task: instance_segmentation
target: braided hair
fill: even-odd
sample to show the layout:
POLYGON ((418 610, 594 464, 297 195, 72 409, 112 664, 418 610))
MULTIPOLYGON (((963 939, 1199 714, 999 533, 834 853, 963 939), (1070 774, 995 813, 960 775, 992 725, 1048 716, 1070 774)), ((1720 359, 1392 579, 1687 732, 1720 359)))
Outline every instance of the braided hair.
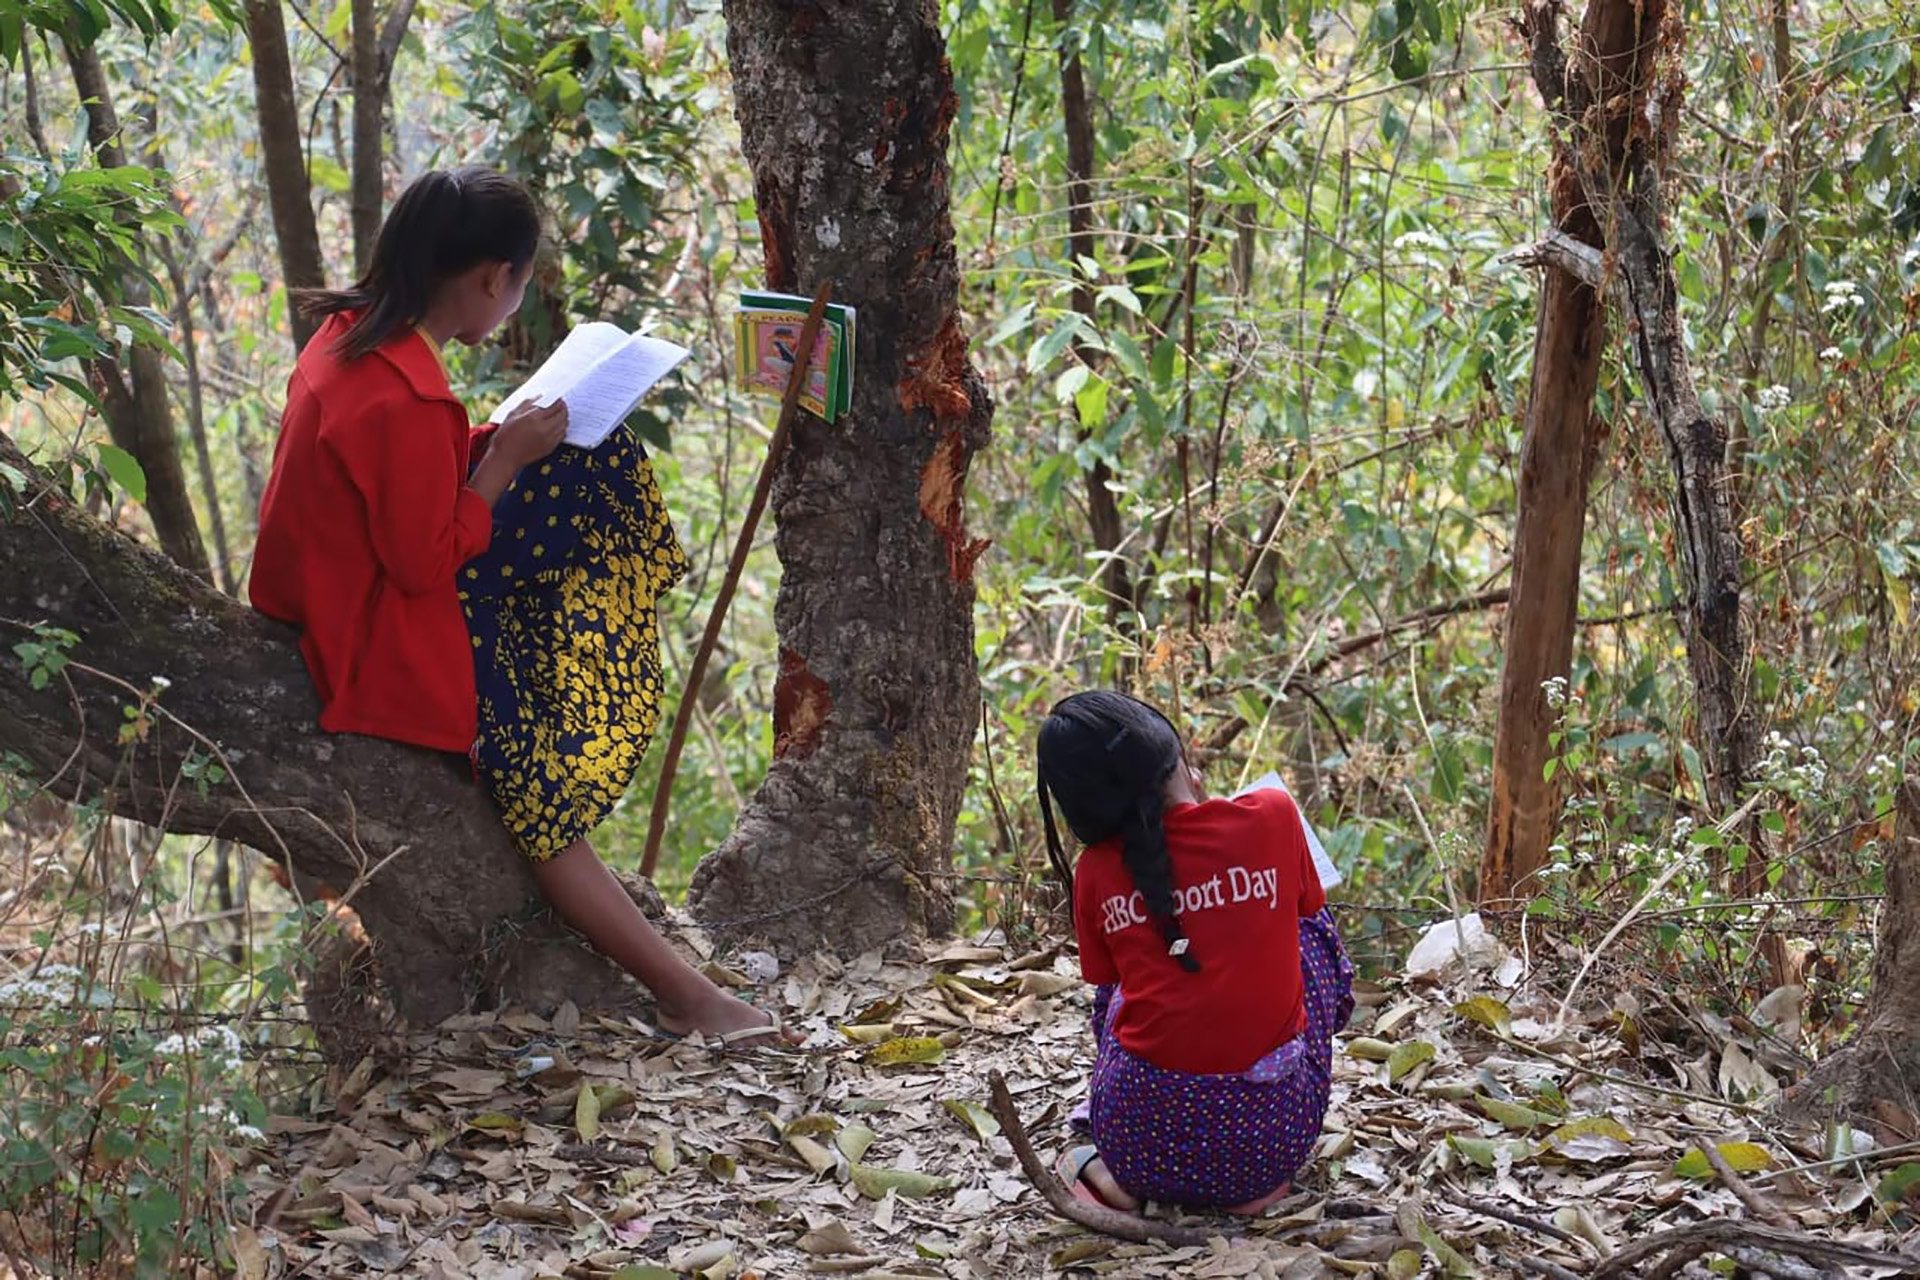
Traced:
POLYGON ((1119 837, 1123 862, 1171 953, 1189 973, 1200 970, 1199 958, 1192 955, 1175 911, 1175 885, 1163 820, 1166 780, 1185 763, 1181 742, 1172 724, 1157 710, 1138 700, 1116 692, 1098 690, 1072 695, 1055 706, 1039 731, 1037 746, 1037 787, 1050 860, 1057 876, 1071 889, 1073 876, 1051 811, 1056 802, 1072 834, 1086 846, 1119 837))

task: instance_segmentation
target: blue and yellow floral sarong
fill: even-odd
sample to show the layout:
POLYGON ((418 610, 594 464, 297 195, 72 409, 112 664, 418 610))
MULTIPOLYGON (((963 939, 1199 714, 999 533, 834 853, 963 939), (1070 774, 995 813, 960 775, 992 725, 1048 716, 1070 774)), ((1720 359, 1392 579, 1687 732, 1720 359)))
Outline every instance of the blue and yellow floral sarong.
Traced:
POLYGON ((473 756, 476 775, 497 802, 510 835, 529 859, 548 860, 604 822, 629 786, 657 725, 664 694, 655 601, 685 575, 687 564, 646 454, 624 426, 593 451, 564 445, 542 462, 525 469, 496 505, 491 549, 462 568, 458 585, 474 649, 480 727, 473 756))

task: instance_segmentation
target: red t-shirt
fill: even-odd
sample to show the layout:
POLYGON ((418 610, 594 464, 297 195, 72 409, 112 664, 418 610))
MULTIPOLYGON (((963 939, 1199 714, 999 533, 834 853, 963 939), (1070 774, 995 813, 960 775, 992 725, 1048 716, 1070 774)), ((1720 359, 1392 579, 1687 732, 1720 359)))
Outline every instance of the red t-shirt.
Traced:
POLYGON ((1146 1061, 1170 1070, 1205 1074, 1242 1072, 1302 1029, 1304 1017, 1298 921, 1326 904, 1294 803, 1284 791, 1263 788, 1236 799, 1214 799, 1168 809, 1164 821, 1173 872, 1176 913, 1200 971, 1183 970, 1138 894, 1116 839, 1089 848, 1079 857, 1074 880, 1075 920, 1083 977, 1094 984, 1119 982, 1124 1001, 1114 1025, 1119 1044, 1146 1061))

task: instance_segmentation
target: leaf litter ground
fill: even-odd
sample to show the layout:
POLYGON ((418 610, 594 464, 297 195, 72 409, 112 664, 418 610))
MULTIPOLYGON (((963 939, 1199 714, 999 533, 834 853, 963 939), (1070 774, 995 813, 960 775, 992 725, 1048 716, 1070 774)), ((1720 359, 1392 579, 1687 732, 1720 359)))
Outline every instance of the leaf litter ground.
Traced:
MULTIPOLYGON (((1911 1248, 1907 1195, 1920 1196, 1920 1166, 1896 1105, 1874 1135, 1848 1132, 1853 1158, 1832 1162, 1834 1136, 1791 1131, 1770 1118, 1767 1103, 1797 1061, 1797 1027, 1724 1020, 1617 975, 1611 999, 1587 984, 1574 1011, 1497 949, 1420 978, 1360 983, 1356 1015, 1335 1048, 1333 1102, 1316 1159, 1290 1198, 1256 1221, 1186 1216, 1221 1233, 1202 1247, 1126 1244, 1059 1219, 1025 1178, 987 1105, 989 1071, 1003 1073, 1037 1147, 1049 1159, 1065 1142, 1092 1065, 1087 992, 1069 955, 953 943, 841 963, 819 957, 749 994, 809 1034, 808 1051, 726 1051, 653 1037, 642 1022, 512 1013, 456 1019, 366 1062, 345 1081, 332 1116, 274 1119, 251 1176, 250 1221, 234 1237, 241 1277, 365 1276, 604 1280, 842 1275, 884 1277, 1465 1275, 1605 1275, 1622 1248, 1670 1229, 1767 1213, 1774 1232, 1880 1250, 1911 1248)), ((1784 1276, 1895 1274, 1894 1265, 1824 1270, 1742 1239, 1707 1252, 1683 1274, 1725 1274, 1734 1257, 1784 1276)))

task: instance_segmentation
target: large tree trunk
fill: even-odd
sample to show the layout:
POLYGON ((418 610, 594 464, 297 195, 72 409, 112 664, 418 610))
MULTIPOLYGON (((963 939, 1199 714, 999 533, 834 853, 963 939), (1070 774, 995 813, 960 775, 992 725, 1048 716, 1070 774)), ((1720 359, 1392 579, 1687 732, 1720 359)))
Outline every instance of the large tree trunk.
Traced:
MULTIPOLYGON (((161 351, 137 341, 129 346, 124 363, 109 357, 88 362, 113 443, 135 458, 145 475, 147 510, 160 544, 175 561, 201 578, 209 577, 209 565, 189 494, 177 440, 161 351)), ((76 90, 86 112, 90 145, 101 166, 115 169, 128 163, 110 88, 96 50, 70 37, 63 42, 76 90)), ((141 265, 129 262, 120 297, 128 307, 147 307, 153 300, 141 265)))
MULTIPOLYGON (((1748 695, 1748 633, 1741 616, 1741 547, 1731 514, 1726 427, 1706 414, 1697 395, 1681 329, 1676 281, 1664 239, 1662 173, 1682 109, 1684 74, 1678 64, 1680 13, 1665 0, 1591 0, 1580 40, 1570 54, 1559 46, 1553 0, 1531 0, 1522 25, 1532 52, 1533 78, 1565 136, 1564 154, 1572 161, 1606 238, 1605 256, 1564 233, 1552 235, 1537 249, 1537 258, 1563 267, 1597 290, 1612 290, 1621 307, 1650 410, 1661 429, 1675 473, 1674 505, 1687 601, 1687 649, 1698 705, 1698 733, 1708 765, 1709 802, 1724 812, 1737 806, 1750 769, 1754 735, 1748 695)), ((1766 868, 1756 853, 1742 878, 1748 887, 1758 883, 1766 868)))
POLYGON ((947 141, 955 100, 934 0, 891 0, 821 12, 772 0, 727 0, 728 43, 744 150, 752 168, 769 285, 806 294, 830 280, 836 300, 859 308, 857 374, 851 413, 830 427, 802 413, 771 494, 782 570, 775 615, 781 653, 774 705, 775 761, 730 838, 698 866, 689 899, 697 915, 718 930, 784 945, 858 950, 909 931, 942 929, 950 917, 945 871, 979 705, 972 645, 973 563, 983 548, 964 529, 964 487, 971 458, 987 441, 992 405, 969 361, 957 307, 959 276, 949 212, 947 141))
MULTIPOLYGON (((279 0, 246 0, 244 7, 251 56, 262 163, 271 206, 284 285, 288 290, 325 287, 325 274, 301 138, 299 110, 291 68, 283 12, 279 0)), ((288 316, 297 354, 316 331, 317 323, 290 304, 288 316)))
MULTIPOLYGON (((288 634, 171 563, 97 523, 32 472, 27 500, 0 504, 0 617, 6 651, 24 639, 21 623, 41 623, 78 634, 66 672, 38 691, 17 659, 0 663, 0 743, 29 763, 41 783, 62 799, 102 800, 112 812, 174 832, 232 838, 290 865, 304 880, 351 894, 396 1008, 417 1023, 431 1022, 474 1005, 505 1002, 549 1008, 567 997, 583 1007, 617 1008, 639 992, 619 971, 545 918, 530 874, 462 760, 372 739, 322 734, 307 672, 288 634), (131 722, 124 709, 156 696, 156 708, 131 722), (209 761, 229 775, 217 781, 204 768, 209 761)), ((11 442, 0 435, 0 462, 31 470, 11 442)))
POLYGON ((1807 1079, 1792 1089, 1785 1103, 1788 1114, 1807 1120, 1868 1117, 1875 1102, 1888 1099, 1910 1108, 1914 1080, 1920 1079, 1920 779, 1907 779, 1897 793, 1892 843, 1885 864, 1886 895, 1879 925, 1871 994, 1860 1031, 1846 1048, 1822 1061, 1807 1079))

